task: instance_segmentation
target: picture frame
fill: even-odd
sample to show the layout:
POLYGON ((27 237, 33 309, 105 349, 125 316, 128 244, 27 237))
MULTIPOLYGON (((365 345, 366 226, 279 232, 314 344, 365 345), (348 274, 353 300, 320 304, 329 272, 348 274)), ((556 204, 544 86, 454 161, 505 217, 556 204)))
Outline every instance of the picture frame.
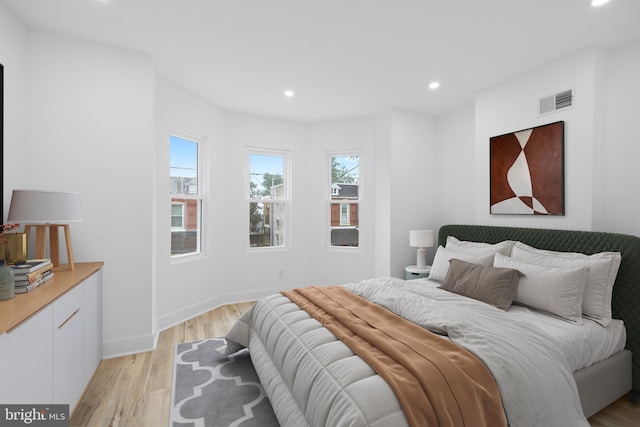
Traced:
POLYGON ((564 121, 559 121, 497 136, 490 137, 490 214, 535 215, 565 215, 564 154, 564 121))

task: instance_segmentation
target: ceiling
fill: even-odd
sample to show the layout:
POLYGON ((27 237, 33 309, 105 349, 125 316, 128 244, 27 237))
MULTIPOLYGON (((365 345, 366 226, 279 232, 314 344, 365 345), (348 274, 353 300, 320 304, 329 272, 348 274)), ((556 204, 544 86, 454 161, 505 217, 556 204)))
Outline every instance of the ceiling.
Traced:
POLYGON ((159 75, 225 109, 299 121, 319 121, 367 115, 393 108, 438 115, 471 101, 478 92, 549 61, 588 47, 611 48, 640 38, 640 0, 614 0, 598 9, 591 6, 587 0, 209 0, 2 0, 27 25, 150 54, 159 75), (442 84, 435 92, 425 86, 435 79, 442 84), (289 99, 282 94, 288 88, 296 95, 289 99))

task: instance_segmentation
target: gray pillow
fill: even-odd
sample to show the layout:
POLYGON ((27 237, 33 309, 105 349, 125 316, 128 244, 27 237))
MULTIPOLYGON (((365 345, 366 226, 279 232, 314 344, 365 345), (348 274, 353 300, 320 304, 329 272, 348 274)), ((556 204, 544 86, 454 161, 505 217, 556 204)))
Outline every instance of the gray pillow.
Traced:
POLYGON ((472 298, 489 304, 501 309, 507 309, 513 301, 516 295, 519 278, 519 274, 517 270, 509 268, 501 268, 476 264, 453 258, 450 261, 450 266, 444 281, 440 288, 445 290, 472 298))

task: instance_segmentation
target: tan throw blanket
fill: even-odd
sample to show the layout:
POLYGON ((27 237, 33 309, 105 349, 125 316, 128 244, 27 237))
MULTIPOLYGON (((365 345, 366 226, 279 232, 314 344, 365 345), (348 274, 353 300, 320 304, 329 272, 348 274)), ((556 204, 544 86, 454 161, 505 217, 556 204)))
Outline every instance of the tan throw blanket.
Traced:
POLYGON ((386 380, 395 393, 410 425, 416 427, 435 426, 507 426, 498 388, 494 379, 483 363, 467 350, 385 309, 358 296, 339 286, 302 288, 281 292, 287 297, 319 321, 386 380))

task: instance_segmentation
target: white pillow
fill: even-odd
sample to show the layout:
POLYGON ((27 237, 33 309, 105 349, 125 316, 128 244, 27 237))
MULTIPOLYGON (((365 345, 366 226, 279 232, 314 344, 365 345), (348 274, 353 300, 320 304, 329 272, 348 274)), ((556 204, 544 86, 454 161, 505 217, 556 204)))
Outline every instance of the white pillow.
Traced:
POLYGON ((444 281, 448 271, 450 259, 454 258, 473 263, 492 266, 494 255, 493 253, 489 254, 479 255, 467 253, 446 248, 439 246, 436 253, 428 278, 432 280, 444 281))
POLYGON ((446 248, 454 250, 478 255, 482 255, 500 253, 510 257, 512 248, 515 242, 513 241, 505 241, 494 244, 485 243, 481 242, 461 241, 452 236, 447 236, 446 248))
POLYGON ((517 292, 514 301, 534 308, 548 312, 570 322, 580 325, 582 324, 582 312, 581 308, 586 279, 585 266, 571 267, 559 267, 530 264, 499 254, 495 254, 494 267, 510 268, 518 270, 522 275, 519 280, 517 292))
POLYGON ((583 316, 591 319, 604 326, 608 325, 612 320, 611 304, 613 287, 621 261, 621 254, 617 252, 606 252, 590 255, 580 253, 562 252, 536 249, 518 241, 513 247, 512 258, 535 264, 562 267, 568 267, 583 266, 587 267, 587 275, 582 307, 583 316))

